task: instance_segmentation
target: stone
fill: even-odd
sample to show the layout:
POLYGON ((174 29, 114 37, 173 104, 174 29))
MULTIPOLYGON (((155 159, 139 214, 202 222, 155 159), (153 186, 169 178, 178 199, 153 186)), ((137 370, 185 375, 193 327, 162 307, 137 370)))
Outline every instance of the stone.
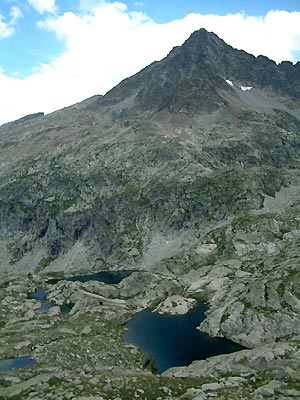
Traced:
POLYGON ((31 341, 27 340, 26 341, 20 342, 15 345, 14 344, 14 349, 19 350, 25 347, 27 347, 31 345, 31 341))
POLYGON ((269 364, 265 356, 260 356, 251 361, 249 365, 253 368, 257 370, 262 371, 267 369, 269 364))
POLYGON ((281 382, 274 380, 271 381, 266 384, 267 385, 262 386, 255 390, 254 394, 259 395, 265 397, 270 397, 274 396, 275 390, 277 390, 281 388, 282 384, 281 382))
POLYGON ((11 398, 19 395, 23 392, 28 390, 33 387, 37 386, 42 383, 46 382, 50 379, 52 375, 50 374, 41 374, 22 382, 16 384, 6 388, 2 388, 1 391, 2 396, 9 398, 11 398))
POLYGON ((200 255, 205 256, 207 256, 213 252, 217 247, 218 246, 214 243, 209 243, 211 244, 203 244, 196 247, 195 252, 200 255))
POLYGON ((246 382, 247 382, 247 379, 242 377, 229 377, 221 381, 224 383, 225 387, 237 387, 246 382))
POLYGON ((276 374, 275 379, 280 381, 283 380, 294 372, 291 368, 287 367, 281 366, 278 370, 276 374))
POLYGON ((104 400, 102 396, 79 396, 81 397, 77 397, 77 400, 104 400))
POLYGON ((99 379, 95 377, 93 377, 93 378, 89 380, 89 382, 90 384, 95 386, 99 383, 99 379))
POLYGON ((112 390, 112 386, 110 382, 108 383, 103 387, 104 391, 106 391, 107 392, 112 390))
POLYGON ((162 313, 166 313, 174 315, 181 315, 186 314, 189 310, 193 308, 196 302, 195 299, 189 298, 185 298, 179 295, 174 295, 169 297, 161 303, 159 305, 155 310, 157 312, 162 313))
POLYGON ((274 395, 274 389, 267 386, 262 386, 264 387, 259 387, 259 388, 255 390, 254 395, 256 396, 269 397, 273 397, 274 395))
POLYGON ((61 311, 59 306, 54 306, 53 308, 52 306, 48 312, 48 316, 51 317, 59 315, 61 311))
POLYGON ((5 379, 5 381, 10 382, 12 384, 16 384, 21 382, 21 379, 17 377, 11 376, 6 376, 5 379))
POLYGON ((77 335, 77 332, 72 329, 63 327, 61 328, 59 328, 59 332, 60 332, 70 335, 77 335))
POLYGON ((25 315, 25 319, 29 320, 34 318, 35 316, 35 315, 34 311, 30 309, 25 315))
POLYGON ((201 387, 202 390, 205 391, 213 391, 218 390, 224 388, 224 384, 222 383, 212 383, 208 384, 203 384, 201 387))
POLYGON ((172 393, 171 389, 165 386, 161 387, 161 390, 166 394, 169 396, 173 395, 172 394, 172 393))
POLYGON ((194 400, 208 400, 206 399, 211 398, 211 394, 213 393, 207 394, 206 394, 202 392, 203 393, 200 393, 191 399, 194 400))
POLYGON ((283 395, 292 397, 293 399, 295 398, 299 399, 300 397, 300 391, 295 389, 283 389, 285 390, 281 390, 281 392, 283 395))
POLYGON ((89 334, 93 331, 92 330, 90 326, 87 326, 83 328, 82 333, 83 334, 89 334))

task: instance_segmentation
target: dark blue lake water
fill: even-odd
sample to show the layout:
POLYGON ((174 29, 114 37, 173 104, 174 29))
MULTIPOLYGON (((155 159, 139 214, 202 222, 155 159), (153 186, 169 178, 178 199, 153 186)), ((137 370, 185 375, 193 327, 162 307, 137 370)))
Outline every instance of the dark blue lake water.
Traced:
POLYGON ((145 364, 149 363, 149 360, 153 360, 158 373, 161 373, 167 369, 172 367, 189 365, 192 361, 204 359, 216 355, 236 352, 245 348, 225 338, 213 338, 195 328, 204 320, 207 306, 201 302, 187 314, 178 316, 162 315, 147 309, 141 312, 131 321, 125 325, 128 330, 125 334, 125 340, 136 345, 145 352, 145 364))
POLYGON ((48 294, 46 290, 37 290, 39 291, 31 292, 29 293, 28 296, 29 299, 35 299, 41 301, 45 300, 47 296, 47 294, 48 294))
POLYGON ((116 284, 120 283, 123 279, 131 275, 131 274, 136 271, 130 270, 125 270, 121 271, 102 271, 92 274, 84 275, 80 275, 68 277, 51 279, 50 279, 46 282, 50 284, 55 284, 62 280, 73 281, 73 282, 78 281, 84 283, 84 282, 93 281, 98 281, 109 284, 116 284))
POLYGON ((30 356, 22 356, 24 357, 11 358, 13 359, 0 360, 0 372, 5 371, 7 371, 15 369, 23 368, 31 366, 37 363, 37 360, 34 359, 30 356))

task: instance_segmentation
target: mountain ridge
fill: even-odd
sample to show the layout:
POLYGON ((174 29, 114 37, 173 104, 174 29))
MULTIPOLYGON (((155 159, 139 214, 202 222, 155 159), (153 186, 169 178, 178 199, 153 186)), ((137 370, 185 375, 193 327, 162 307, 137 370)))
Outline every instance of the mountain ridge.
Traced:
MULTIPOLYGON (((247 86, 257 86, 262 89, 270 89, 282 95, 287 95, 297 100, 300 98, 300 89, 298 83, 300 76, 300 61, 293 65, 289 60, 277 64, 262 54, 256 57, 242 50, 238 50, 227 44, 214 33, 202 28, 200 30, 193 32, 183 45, 174 47, 165 58, 160 61, 155 61, 132 76, 124 79, 117 85, 102 96, 97 95, 64 109, 83 106, 87 103, 93 108, 112 105, 122 102, 126 98, 132 97, 138 112, 145 111, 149 108, 153 111, 161 110, 167 107, 177 113, 180 109, 180 105, 175 106, 176 100, 172 99, 175 95, 179 101, 181 84, 191 85, 191 95, 182 98, 183 107, 194 96, 199 84, 204 86, 204 92, 211 90, 210 96, 216 100, 206 107, 202 103, 203 112, 212 111, 223 105, 225 101, 215 92, 216 86, 219 90, 228 91, 232 88, 226 84, 226 79, 230 81, 236 81, 247 86), (207 88, 202 80, 208 79, 207 88), (196 79, 194 75, 200 75, 200 81, 196 79), (163 81, 157 86, 159 78, 163 81), (166 68, 167 72, 159 73, 166 68), (210 77, 214 83, 210 82, 210 77)), ((202 101, 198 96, 195 103, 202 101)), ((189 108, 187 112, 193 112, 189 108)))
MULTIPOLYGON (((277 135, 281 136, 280 128, 296 133, 299 126, 299 115, 297 108, 288 109, 288 97, 276 96, 275 92, 266 91, 254 87, 246 91, 241 90, 241 84, 253 84, 253 82, 231 81, 234 77, 224 70, 220 74, 220 62, 213 64, 209 61, 215 57, 223 59, 222 51, 230 53, 227 59, 232 59, 231 54, 245 57, 259 63, 255 57, 231 48, 215 35, 201 30, 191 35, 182 47, 173 49, 168 57, 160 62, 156 62, 122 83, 102 97, 96 96, 83 102, 46 116, 39 118, 25 117, 16 125, 5 125, 0 130, 3 146, 15 152, 14 158, 7 158, 8 152, 3 153, 3 160, 7 159, 7 169, 3 163, 2 175, 19 169, 18 162, 30 165, 31 156, 40 158, 40 151, 46 151, 40 161, 34 161, 33 165, 38 163, 43 179, 55 179, 54 171, 45 169, 59 162, 60 167, 70 171, 73 183, 77 172, 80 177, 82 172, 71 171, 73 167, 67 160, 75 158, 79 164, 89 163, 88 158, 90 154, 94 160, 92 170, 97 169, 96 150, 91 148, 92 142, 102 154, 102 140, 107 143, 112 142, 112 147, 122 152, 122 145, 125 150, 125 155, 109 153, 113 165, 117 163, 120 177, 116 178, 114 171, 107 165, 105 169, 116 183, 113 190, 119 191, 117 181, 122 186, 127 180, 122 169, 132 176, 132 185, 138 187, 141 179, 134 163, 126 159, 127 144, 136 149, 132 156, 132 160, 140 157, 136 151, 144 140, 149 140, 157 154, 147 154, 147 147, 140 153, 148 165, 149 171, 156 168, 155 161, 168 171, 167 161, 182 163, 179 155, 182 150, 186 161, 194 159, 188 168, 196 168, 198 175, 200 164, 204 171, 208 171, 215 162, 228 167, 240 162, 253 167, 265 165, 272 168, 283 164, 287 153, 292 164, 292 157, 298 145, 298 137, 293 139, 293 148, 286 134, 284 138, 276 139, 274 134, 267 134, 268 142, 251 130, 254 122, 268 132, 274 130, 274 120, 276 127, 277 135), (132 171, 118 163, 124 158, 124 165, 131 165, 132 171), (208 48, 203 52, 196 51, 199 47, 208 48), (284 148, 277 145, 277 141, 286 144, 284 148), (273 155, 268 154, 271 147, 273 155), (49 166, 44 168, 43 161, 49 166), (192 159, 189 153, 194 154, 192 159)), ((74 197, 71 187, 67 203, 74 197)), ((43 207, 51 209, 51 202, 46 202, 43 207)), ((162 181, 168 174, 160 171, 162 181)), ((31 174, 25 174, 30 186, 31 174)), ((40 185, 47 192, 45 185, 41 179, 40 185)), ((52 183, 56 188, 58 183, 53 180, 52 183)), ((26 167, 28 172, 35 167, 26 167)), ((98 175, 99 171, 94 170, 93 174, 98 175)), ((105 165, 104 159, 100 164, 105 165)), ((53 197, 50 192, 48 197, 53 197)))
MULTIPOLYGON (((183 99, 183 106, 196 95, 195 90, 199 89, 199 85, 204 85, 204 90, 211 91, 210 96, 216 101, 207 108, 202 104, 204 111, 211 111, 217 108, 222 102, 215 90, 215 86, 225 91, 230 89, 224 79, 239 80, 248 86, 258 85, 262 88, 270 88, 283 94, 289 95, 299 99, 300 95, 299 87, 294 80, 300 78, 300 62, 294 65, 288 62, 284 62, 278 65, 273 61, 264 56, 255 57, 242 50, 237 50, 228 45, 214 34, 202 29, 193 33, 182 46, 174 48, 162 61, 153 63, 132 77, 124 80, 117 87, 110 90, 103 98, 104 103, 114 102, 114 96, 119 100, 139 87, 140 82, 144 82, 149 85, 139 90, 136 99, 141 110, 155 107, 159 109, 172 105, 172 97, 180 97, 180 88, 178 93, 178 86, 187 82, 191 85, 191 95, 183 99), (166 73, 169 78, 158 86, 157 81, 161 74, 165 80, 166 73), (287 74, 291 74, 292 70, 292 75, 286 88, 283 82, 287 81, 287 74), (168 71, 160 74, 159 70, 164 68, 168 71), (205 75, 200 77, 200 82, 196 76, 200 74, 205 75), (206 89, 204 79, 208 81, 206 89), (160 100, 159 93, 163 94, 160 100), (235 57, 237 61, 233 62, 235 57)), ((196 103, 202 101, 196 96, 196 103)))

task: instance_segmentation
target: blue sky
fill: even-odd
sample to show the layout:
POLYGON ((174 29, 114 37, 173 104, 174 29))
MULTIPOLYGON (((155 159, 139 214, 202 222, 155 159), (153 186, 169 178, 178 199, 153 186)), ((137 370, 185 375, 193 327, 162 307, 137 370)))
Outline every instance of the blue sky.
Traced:
POLYGON ((153 61, 163 58, 174 46, 182 44, 194 30, 204 27, 216 33, 228 43, 237 48, 241 48, 255 55, 263 54, 279 62, 286 59, 296 62, 300 59, 300 2, 295 0, 252 1, 188 0, 134 0, 117 2, 105 0, 0 0, 0 124, 32 112, 42 111, 49 112, 71 104, 98 93, 103 94, 121 80, 137 71, 153 61))
MULTIPOLYGON (((181 18, 190 13, 196 13, 224 15, 229 13, 244 12, 249 15, 258 16, 265 15, 268 11, 273 9, 280 10, 293 11, 300 10, 300 5, 299 0, 234 0, 164 0, 148 0, 143 1, 144 9, 156 22, 168 22, 176 18, 181 18)), ((134 0, 126 3, 132 8, 136 2, 134 0)))

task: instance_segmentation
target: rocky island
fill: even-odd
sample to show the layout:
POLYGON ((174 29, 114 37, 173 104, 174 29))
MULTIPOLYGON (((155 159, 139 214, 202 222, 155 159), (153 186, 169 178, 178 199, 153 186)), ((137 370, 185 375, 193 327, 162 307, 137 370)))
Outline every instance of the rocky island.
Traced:
POLYGON ((202 29, 193 34, 181 47, 174 48, 166 58, 149 66, 121 83, 104 96, 96 96, 49 115, 38 113, 0 127, 0 399, 152 400, 300 398, 300 299, 299 270, 300 252, 300 63, 276 63, 263 56, 255 57, 226 44, 214 34, 202 29), (142 350, 124 340, 125 324, 147 307, 168 314, 186 314, 198 301, 207 303, 206 317, 197 328, 211 336, 230 339, 246 349, 201 360, 156 374, 146 367, 142 350), (63 279, 80 275, 94 274, 100 271, 132 271, 117 283, 63 279), (25 356, 19 363, 33 361, 25 368, 10 369, 11 362, 25 356), (45 299, 51 306, 42 309, 45 299))

